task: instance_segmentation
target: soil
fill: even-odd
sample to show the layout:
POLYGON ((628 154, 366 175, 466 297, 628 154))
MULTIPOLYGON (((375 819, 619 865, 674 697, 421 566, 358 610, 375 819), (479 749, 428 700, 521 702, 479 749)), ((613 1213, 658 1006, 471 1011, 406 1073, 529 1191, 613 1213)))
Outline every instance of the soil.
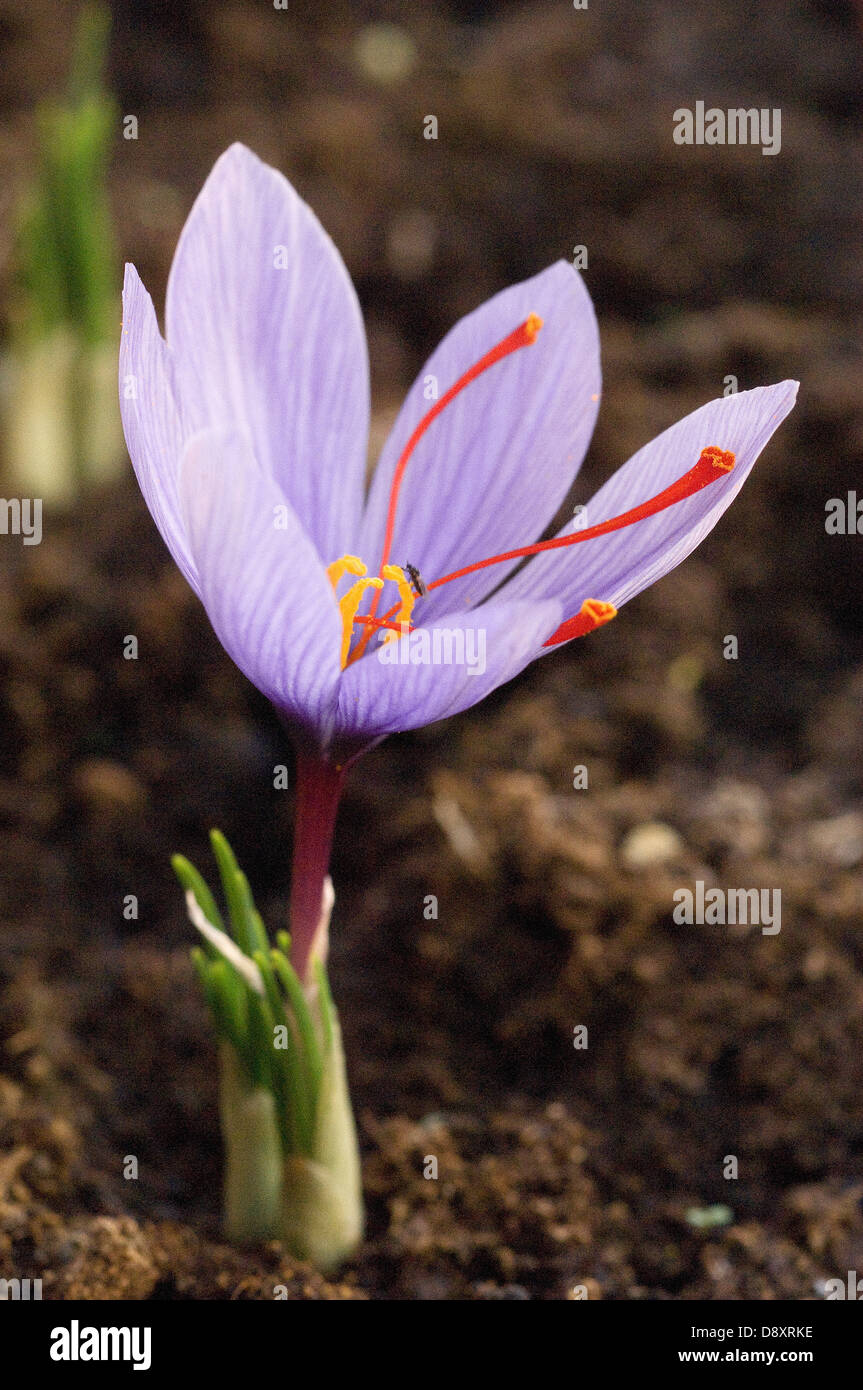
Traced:
MULTIPOLYGON (((191 935, 168 858, 176 850, 211 871, 205 832, 217 824, 233 844, 272 930, 285 921, 293 794, 273 790, 273 766, 290 758, 277 718, 224 655, 127 476, 47 520, 41 546, 0 546, 0 814, 3 818, 0 998, 0 1275, 42 1278, 44 1298, 183 1299, 309 1298, 506 1299, 816 1299, 826 1279, 863 1269, 863 631, 859 537, 826 535, 825 502, 856 487, 863 434, 860 335, 860 31, 850 5, 624 3, 576 14, 561 4, 293 5, 288 13, 217 0, 175 10, 118 2, 112 68, 122 110, 139 114, 140 140, 118 145, 112 176, 120 243, 160 302, 176 234, 213 157, 239 138, 288 172, 328 225, 356 279, 370 329, 378 445, 401 395, 441 332, 489 293, 585 243, 602 336, 605 383, 599 427, 570 506, 658 431, 738 378, 741 388, 797 376, 802 395, 728 516, 697 554, 598 633, 547 658, 466 716, 384 743, 354 769, 342 809, 332 870, 337 892, 331 977, 342 1018, 363 1150, 369 1233, 359 1257, 334 1281, 297 1264, 279 1248, 233 1250, 219 1236, 220 1156, 212 1034, 188 956, 191 935), (673 145, 670 113, 695 99, 783 108, 783 152, 673 145), (673 922, 674 892, 697 882, 782 890, 781 933, 673 922), (388 86, 362 74, 354 39, 382 11, 415 37, 416 68, 388 86), (439 142, 420 138, 426 112, 440 116, 439 142), (138 636, 139 660, 123 660, 125 635, 138 636)), ((0 27, 0 187, 7 205, 26 177, 34 100, 62 80, 72 6, 5 6, 0 27)))

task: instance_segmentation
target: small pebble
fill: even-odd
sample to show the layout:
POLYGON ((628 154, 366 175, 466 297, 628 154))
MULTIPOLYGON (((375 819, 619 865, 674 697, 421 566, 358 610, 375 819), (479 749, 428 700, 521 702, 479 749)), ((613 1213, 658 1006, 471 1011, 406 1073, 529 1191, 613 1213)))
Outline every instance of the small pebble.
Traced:
POLYGON ((815 852, 837 866, 847 868, 856 866, 863 858, 863 815, 856 812, 849 812, 838 816, 812 824, 809 829, 809 840, 815 852))
POLYGON ((385 23, 374 23, 366 26, 359 35, 354 46, 354 58, 366 77, 383 86, 400 81, 407 77, 414 68, 417 60, 417 50, 413 39, 407 31, 396 25, 385 23))
POLYGON ((683 848, 683 842, 677 831, 671 826, 658 821, 645 823, 635 827, 627 834, 621 846, 621 857, 628 868, 639 869, 663 863, 679 855, 683 848))

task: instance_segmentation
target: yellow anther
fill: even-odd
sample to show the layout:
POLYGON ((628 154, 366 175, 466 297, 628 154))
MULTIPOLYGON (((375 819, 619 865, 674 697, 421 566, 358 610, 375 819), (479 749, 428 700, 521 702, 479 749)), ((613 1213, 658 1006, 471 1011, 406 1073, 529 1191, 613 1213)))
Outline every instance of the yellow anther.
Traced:
MULTIPOLYGON (((400 602, 400 607, 398 613, 394 615, 392 621, 399 624, 405 624, 409 623, 412 612, 417 596, 410 581, 400 566, 388 564, 382 568, 383 578, 397 584, 400 602)), ((386 629, 383 638, 384 643, 400 639, 401 633, 386 629)), ((403 627, 402 632, 408 630, 403 627)))
POLYGON ((350 554, 346 554, 329 564, 326 568, 327 575, 335 593, 342 577, 347 573, 355 577, 364 576, 367 572, 367 567, 359 557, 350 554))
MULTIPOLYGON (((341 665, 342 669, 346 668, 352 638, 354 621, 364 594, 365 590, 371 587, 379 589, 383 587, 383 580, 379 578, 359 578, 339 601, 339 605, 343 626, 341 653, 341 665)), ((336 561, 336 565, 342 562, 336 561)))
POLYGON ((409 582, 406 577, 401 567, 393 564, 386 564, 382 570, 382 576, 385 580, 389 580, 395 582, 400 586, 404 584, 409 586, 409 582))
MULTIPOLYGON (((367 566, 358 556, 347 554, 327 565, 326 571, 336 596, 340 581, 348 573, 356 580, 338 601, 342 622, 341 665, 343 670, 348 663, 355 622, 365 591, 370 588, 381 589, 385 580, 397 583, 400 605, 394 620, 403 626, 402 631, 408 631, 411 613, 417 596, 411 583, 402 568, 396 565, 388 564, 383 567, 380 578, 367 577, 367 566)), ((374 628, 369 628, 368 633, 354 653, 354 660, 360 655, 374 628)), ((383 641, 397 640, 401 633, 386 629, 383 641)))

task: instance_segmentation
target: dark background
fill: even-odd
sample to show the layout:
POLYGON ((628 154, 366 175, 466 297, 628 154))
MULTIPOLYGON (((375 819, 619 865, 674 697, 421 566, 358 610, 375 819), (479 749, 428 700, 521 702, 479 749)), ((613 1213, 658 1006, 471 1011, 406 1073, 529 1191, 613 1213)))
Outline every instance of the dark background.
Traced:
MULTIPOLYGON (((863 420, 860 337, 861 24, 851 4, 678 2, 435 4, 160 3, 115 3, 110 73, 122 113, 138 116, 139 140, 117 139, 111 178, 119 244, 161 306, 173 247, 192 200, 220 151, 241 139, 293 179, 341 248, 366 312, 373 368, 375 454, 412 376, 450 323, 490 294, 586 244, 603 349, 604 397, 594 443, 571 500, 580 501, 645 441, 738 377, 741 389, 796 376, 801 396, 733 508, 700 551, 599 633, 549 658, 465 717, 388 743, 362 761, 348 789, 337 841, 333 981, 342 1014, 365 1155, 370 1240, 339 1286, 297 1270, 278 1252, 232 1252, 218 1242, 219 1150, 212 1041, 187 956, 190 934, 167 860, 178 849, 209 869, 205 830, 217 823, 232 841, 272 929, 283 922, 288 886, 291 796, 272 791, 272 765, 288 757, 276 718, 225 657, 158 537, 129 475, 47 521, 41 547, 0 549, 0 810, 2 814, 0 1271, 42 1276, 47 1297, 270 1297, 277 1281, 299 1296, 564 1298, 575 1283, 601 1298, 818 1298, 825 1279, 863 1268, 863 894, 861 537, 825 534, 825 502, 858 486, 863 420), (781 935, 672 924, 672 893, 699 878, 723 886, 782 888, 781 935), (782 150, 674 145, 672 113, 695 104, 782 107, 782 150), (386 85, 363 68, 362 36, 376 22, 397 24, 415 47, 411 71, 386 85), (706 1230, 694 1215, 717 1203, 731 1211, 706 1230), (124 634, 138 634, 142 659, 122 661, 124 634), (423 1156, 439 1156, 440 1181, 422 1180, 423 1156), (123 1155, 139 1156, 139 1181, 122 1180, 123 1155), (122 920, 126 893, 140 897, 139 921, 122 920), (588 765, 590 790, 572 790, 572 768, 588 765), (423 921, 425 894, 439 896, 440 920, 423 921), (424 115, 438 116, 439 140, 422 139, 424 115), (725 1154, 740 1158, 736 1183, 722 1178, 725 1154), (587 1052, 571 1047, 578 1023, 590 1028, 587 1052), (727 633, 739 639, 738 661, 722 659, 727 633)), ((0 5, 0 288, 11 289, 11 219, 33 162, 33 104, 65 83, 75 5, 0 5)))

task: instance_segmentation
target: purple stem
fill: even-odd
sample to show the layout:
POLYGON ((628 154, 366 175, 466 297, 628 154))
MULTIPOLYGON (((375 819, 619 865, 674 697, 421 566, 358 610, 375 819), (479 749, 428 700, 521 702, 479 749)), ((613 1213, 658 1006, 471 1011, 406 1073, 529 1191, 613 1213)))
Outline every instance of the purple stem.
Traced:
POLYGON ((297 754, 297 790, 290 911, 291 961, 301 980, 306 981, 314 936, 320 920, 324 880, 328 872, 334 826, 346 770, 319 759, 297 754))

